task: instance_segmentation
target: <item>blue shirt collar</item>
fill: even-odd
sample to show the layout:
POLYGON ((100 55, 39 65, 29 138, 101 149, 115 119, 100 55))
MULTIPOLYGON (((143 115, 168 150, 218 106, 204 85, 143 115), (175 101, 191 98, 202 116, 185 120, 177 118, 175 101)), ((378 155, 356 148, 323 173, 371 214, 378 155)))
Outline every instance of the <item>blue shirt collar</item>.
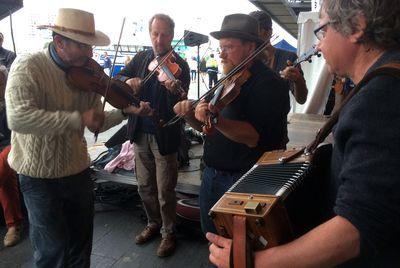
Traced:
POLYGON ((57 53, 55 49, 54 43, 52 41, 49 45, 49 52, 51 57, 58 67, 65 71, 70 67, 68 64, 63 61, 57 53))

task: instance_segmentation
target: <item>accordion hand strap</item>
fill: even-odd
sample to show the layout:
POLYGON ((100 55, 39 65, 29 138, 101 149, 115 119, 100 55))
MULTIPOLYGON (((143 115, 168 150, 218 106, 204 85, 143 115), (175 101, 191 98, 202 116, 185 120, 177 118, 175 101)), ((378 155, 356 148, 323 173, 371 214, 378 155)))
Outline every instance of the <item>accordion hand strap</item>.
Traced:
POLYGON ((357 92, 359 92, 362 87, 366 84, 373 78, 380 75, 388 75, 400 78, 400 63, 390 63, 383 65, 372 71, 366 75, 346 97, 343 101, 340 107, 330 118, 318 132, 315 139, 305 148, 306 152, 313 153, 320 143, 324 141, 331 131, 333 127, 337 122, 339 117, 340 112, 342 109, 357 92))

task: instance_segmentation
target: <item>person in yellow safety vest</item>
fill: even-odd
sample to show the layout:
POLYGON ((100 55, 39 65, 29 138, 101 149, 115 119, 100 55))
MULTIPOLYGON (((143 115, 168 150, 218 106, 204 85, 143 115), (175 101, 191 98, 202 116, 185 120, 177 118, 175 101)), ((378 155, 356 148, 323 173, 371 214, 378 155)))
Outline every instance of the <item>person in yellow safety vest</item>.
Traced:
POLYGON ((218 63, 216 59, 214 58, 214 54, 210 54, 210 58, 206 61, 206 65, 207 71, 209 78, 209 88, 211 88, 217 83, 218 77, 217 78, 218 70, 218 63))

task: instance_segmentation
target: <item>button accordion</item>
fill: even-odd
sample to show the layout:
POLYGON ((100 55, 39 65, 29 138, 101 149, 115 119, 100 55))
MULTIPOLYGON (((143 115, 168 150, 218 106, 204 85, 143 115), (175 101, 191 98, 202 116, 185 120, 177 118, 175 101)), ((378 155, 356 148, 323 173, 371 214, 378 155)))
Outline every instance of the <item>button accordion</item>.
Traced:
POLYGON ((326 217, 326 189, 328 181, 326 172, 330 163, 331 145, 327 144, 319 147, 313 154, 306 154, 301 150, 291 150, 266 152, 251 169, 236 182, 210 210, 210 216, 213 220, 219 234, 225 237, 233 238, 233 218, 238 215, 246 218, 245 226, 247 238, 254 250, 264 249, 285 243, 303 234, 323 221, 326 217))

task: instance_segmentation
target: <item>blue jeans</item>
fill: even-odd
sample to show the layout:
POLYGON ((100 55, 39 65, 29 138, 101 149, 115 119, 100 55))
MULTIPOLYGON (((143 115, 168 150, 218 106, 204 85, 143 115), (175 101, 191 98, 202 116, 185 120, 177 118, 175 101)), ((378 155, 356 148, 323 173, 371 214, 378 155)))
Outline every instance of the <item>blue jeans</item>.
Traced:
POLYGON ((206 167, 203 171, 202 181, 201 184, 199 198, 200 213, 202 230, 204 234, 210 232, 217 233, 216 229, 212 221, 208 215, 209 211, 213 206, 224 194, 245 172, 238 172, 232 173, 224 172, 220 172, 210 167, 206 167))
POLYGON ((90 177, 89 169, 78 174, 62 178, 50 179, 34 178, 22 175, 19 176, 20 186, 28 213, 30 228, 30 238, 34 253, 34 260, 36 267, 90 267, 90 258, 92 245, 93 227, 94 206, 93 183, 90 177))

